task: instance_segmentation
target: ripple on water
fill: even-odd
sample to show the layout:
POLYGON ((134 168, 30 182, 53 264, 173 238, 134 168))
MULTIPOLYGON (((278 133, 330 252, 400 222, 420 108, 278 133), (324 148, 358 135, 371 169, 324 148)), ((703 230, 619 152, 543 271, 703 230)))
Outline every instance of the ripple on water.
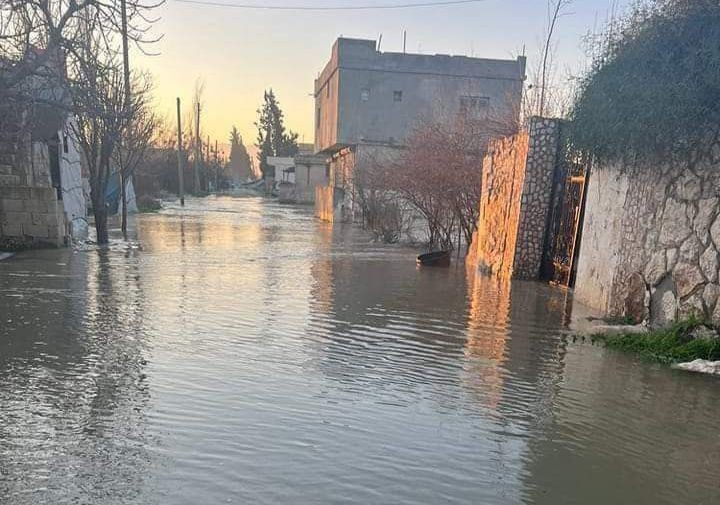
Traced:
POLYGON ((138 218, 137 235, 130 243, 114 239, 109 247, 23 253, 0 264, 0 468, 0 494, 3 503, 184 504, 207 503, 544 503, 716 503, 720 498, 717 382, 651 366, 586 343, 568 343, 565 325, 573 303, 568 294, 534 283, 504 283, 467 275, 462 269, 417 270, 413 250, 371 243, 361 230, 315 222, 309 210, 284 207, 259 198, 207 198, 138 218))

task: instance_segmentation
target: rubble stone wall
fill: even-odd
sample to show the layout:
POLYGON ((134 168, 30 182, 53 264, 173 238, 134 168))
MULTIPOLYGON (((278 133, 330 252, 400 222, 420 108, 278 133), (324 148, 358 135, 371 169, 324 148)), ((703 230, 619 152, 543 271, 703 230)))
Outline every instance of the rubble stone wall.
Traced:
POLYGON ((511 277, 515 258, 517 234, 528 147, 528 133, 522 132, 516 135, 495 141, 483 161, 482 190, 479 206, 479 220, 470 257, 474 258, 480 270, 486 273, 497 275, 504 278, 511 277))
POLYGON ((717 161, 694 167, 676 163, 657 165, 638 162, 593 168, 590 175, 575 293, 576 298, 614 316, 626 316, 660 325, 677 318, 694 314, 720 322, 720 282, 718 278, 720 239, 720 174, 717 170, 717 161))
POLYGON ((493 142, 483 163, 483 182, 479 212, 478 227, 469 257, 480 269, 489 274, 524 279, 539 279, 541 266, 548 227, 547 222, 553 199, 553 185, 557 170, 561 169, 557 159, 560 122, 552 119, 532 118, 528 131, 493 142))
POLYGON ((548 216, 552 204, 553 192, 553 183, 556 171, 561 169, 557 159, 560 121, 551 119, 533 118, 530 124, 528 152, 521 201, 517 233, 519 237, 514 260, 514 278, 535 279, 539 277, 546 237, 548 216))

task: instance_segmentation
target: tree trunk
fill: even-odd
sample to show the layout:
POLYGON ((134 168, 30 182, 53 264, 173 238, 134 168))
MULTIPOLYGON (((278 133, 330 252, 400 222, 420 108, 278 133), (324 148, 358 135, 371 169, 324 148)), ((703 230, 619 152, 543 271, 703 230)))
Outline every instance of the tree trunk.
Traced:
POLYGON ((121 189, 120 187, 122 209, 121 214, 121 228, 123 235, 124 239, 127 240, 127 219, 128 215, 127 208, 127 192, 126 194, 127 177, 121 169, 120 174, 120 179, 121 189))
POLYGON ((94 205, 93 208, 95 219, 95 224, 97 239, 97 243, 100 245, 107 244, 109 241, 108 235, 107 220, 107 208, 105 207, 105 203, 103 200, 102 205, 94 205))

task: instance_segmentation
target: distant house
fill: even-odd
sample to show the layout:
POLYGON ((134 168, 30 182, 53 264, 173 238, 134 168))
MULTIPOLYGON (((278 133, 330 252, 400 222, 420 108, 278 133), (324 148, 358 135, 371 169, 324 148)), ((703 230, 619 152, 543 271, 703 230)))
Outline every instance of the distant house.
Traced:
POLYGON ((328 168, 325 156, 317 156, 310 154, 306 150, 293 157, 268 157, 268 164, 274 168, 276 191, 282 203, 313 203, 315 199, 316 187, 326 185, 328 181, 328 168))
POLYGON ((460 112, 471 115, 479 121, 512 122, 518 117, 526 64, 524 56, 513 60, 502 60, 443 55, 432 55, 380 52, 373 40, 338 38, 333 46, 330 60, 315 82, 315 152, 330 159, 330 176, 334 185, 347 194, 354 167, 368 160, 393 156, 421 118, 436 119, 450 118, 460 112))

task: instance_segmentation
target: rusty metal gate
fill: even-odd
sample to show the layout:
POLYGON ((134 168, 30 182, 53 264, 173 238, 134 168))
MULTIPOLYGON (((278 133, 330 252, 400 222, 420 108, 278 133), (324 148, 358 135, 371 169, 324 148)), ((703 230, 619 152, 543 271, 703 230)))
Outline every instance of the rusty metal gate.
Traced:
POLYGON ((573 151, 561 134, 560 150, 554 188, 553 203, 549 217, 541 276, 553 284, 568 287, 573 287, 577 268, 577 259, 581 237, 586 194, 585 192, 590 166, 589 160, 586 156, 573 151))

